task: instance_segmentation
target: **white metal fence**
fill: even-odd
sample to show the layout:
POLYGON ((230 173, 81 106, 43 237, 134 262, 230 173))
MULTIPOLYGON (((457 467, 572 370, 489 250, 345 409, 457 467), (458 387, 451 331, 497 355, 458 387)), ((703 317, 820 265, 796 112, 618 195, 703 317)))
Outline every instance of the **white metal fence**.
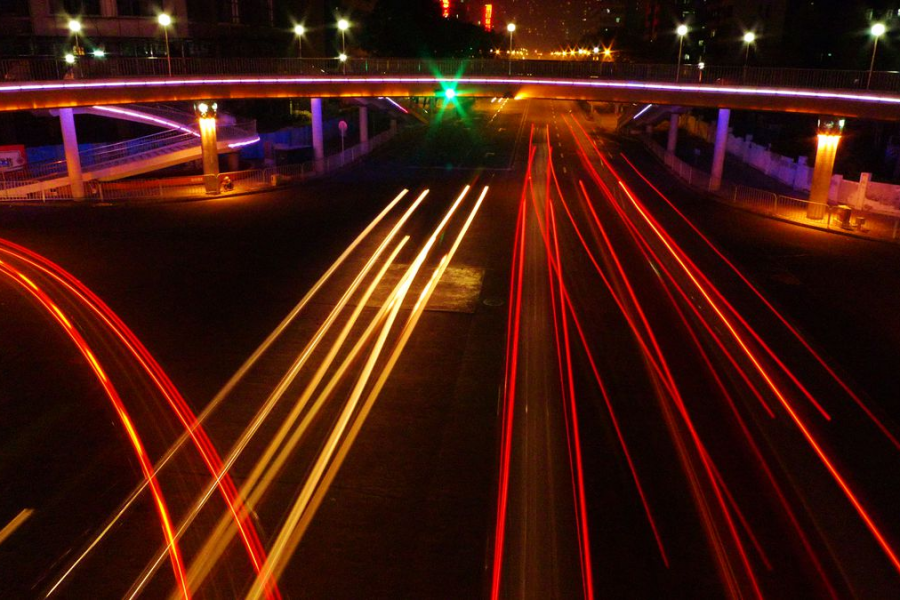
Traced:
MULTIPOLYGON (((358 161, 368 153, 392 139, 399 130, 391 129, 373 137, 366 143, 353 146, 338 154, 329 156, 321 161, 310 161, 303 163, 223 173, 219 175, 220 185, 227 177, 231 182, 233 192, 244 192, 260 190, 298 182, 332 173, 358 161)), ((175 199, 207 196, 202 175, 114 181, 109 182, 89 181, 85 183, 85 199, 103 201, 146 199, 175 199)), ((27 194, 17 192, 16 188, 0 188, 0 201, 34 201, 43 202, 73 200, 70 185, 48 186, 27 194)), ((16 187, 22 187, 22 183, 18 181, 16 187)))
POLYGON ((769 191, 722 181, 719 190, 710 190, 710 175, 704 171, 688 164, 666 150, 651 138, 644 136, 642 140, 647 148, 665 164, 673 174, 692 187, 709 194, 718 199, 743 209, 788 221, 828 230, 836 230, 872 239, 900 242, 900 216, 827 204, 819 210, 810 211, 812 204, 809 200, 779 194, 769 191), (823 214, 823 218, 810 218, 810 212, 823 214))

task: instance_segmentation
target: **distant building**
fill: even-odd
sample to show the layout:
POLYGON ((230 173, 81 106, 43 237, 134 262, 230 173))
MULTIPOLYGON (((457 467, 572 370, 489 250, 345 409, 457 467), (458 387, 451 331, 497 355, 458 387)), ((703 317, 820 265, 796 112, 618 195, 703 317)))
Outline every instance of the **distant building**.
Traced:
POLYGON ((673 52, 677 54, 678 39, 675 31, 678 25, 684 24, 690 28, 684 40, 682 61, 688 64, 701 62, 733 64, 744 60, 746 47, 742 39, 744 34, 750 30, 758 36, 751 52, 751 59, 754 64, 761 62, 776 62, 781 55, 787 16, 787 7, 791 0, 640 0, 643 16, 643 40, 651 44, 650 57, 660 60, 668 59, 673 52))
POLYGON ((574 45, 587 36, 592 35, 600 29, 611 31, 625 25, 625 12, 630 2, 623 0, 559 0, 555 2, 549 2, 545 0, 503 0, 501 8, 505 10, 508 20, 516 22, 518 28, 516 33, 522 46, 535 50, 546 52, 574 45))
POLYGON ((0 56, 46 55, 59 56, 71 50, 73 43, 67 24, 70 19, 77 18, 83 25, 79 40, 86 50, 101 49, 109 56, 160 56, 164 54, 163 32, 157 21, 159 12, 169 13, 174 21, 169 30, 170 45, 174 56, 288 56, 296 43, 291 30, 294 23, 303 20, 310 24, 308 42, 311 57, 324 52, 324 37, 320 32, 326 16, 325 3, 321 0, 143 0, 4 0, 0 23, 4 35, 0 39, 0 56))

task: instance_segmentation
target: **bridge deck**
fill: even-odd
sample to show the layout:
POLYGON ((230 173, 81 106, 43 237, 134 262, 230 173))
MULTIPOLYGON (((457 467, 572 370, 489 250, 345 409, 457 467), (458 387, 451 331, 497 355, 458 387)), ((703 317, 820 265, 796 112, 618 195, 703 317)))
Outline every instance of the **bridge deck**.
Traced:
POLYGON ((0 110, 9 111, 141 102, 162 102, 246 98, 428 96, 452 84, 460 96, 500 96, 645 103, 807 113, 894 120, 900 117, 900 74, 877 72, 870 79, 865 71, 830 71, 723 67, 700 69, 689 65, 676 74, 674 65, 622 65, 596 62, 570 63, 555 61, 429 61, 390 59, 358 59, 342 64, 328 60, 268 59, 174 59, 172 77, 163 71, 166 62, 135 59, 112 59, 102 61, 86 60, 61 79, 57 61, 0 61, 0 71, 8 82, 0 85, 0 110))

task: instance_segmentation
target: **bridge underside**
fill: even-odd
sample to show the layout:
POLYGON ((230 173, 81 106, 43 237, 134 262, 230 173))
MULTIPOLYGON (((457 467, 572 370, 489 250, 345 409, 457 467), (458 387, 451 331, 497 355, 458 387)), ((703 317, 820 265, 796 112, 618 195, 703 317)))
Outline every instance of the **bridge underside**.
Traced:
POLYGON ((332 97, 395 97, 430 96, 443 87, 454 85, 459 96, 484 97, 509 96, 527 98, 673 105, 758 111, 791 112, 886 120, 900 120, 900 97, 881 93, 871 93, 734 86, 606 81, 597 79, 581 80, 560 80, 516 78, 462 78, 457 80, 429 77, 275 77, 217 76, 208 78, 93 80, 25 83, 0 85, 0 111, 11 111, 135 103, 263 98, 332 97))

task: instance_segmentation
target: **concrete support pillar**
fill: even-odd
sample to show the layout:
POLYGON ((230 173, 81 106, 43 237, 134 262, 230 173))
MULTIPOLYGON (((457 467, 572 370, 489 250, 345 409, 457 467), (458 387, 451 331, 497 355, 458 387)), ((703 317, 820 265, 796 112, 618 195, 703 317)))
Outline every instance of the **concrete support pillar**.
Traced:
POLYGON ((860 179, 856 194, 855 195, 852 207, 860 210, 864 209, 867 196, 867 192, 868 186, 871 180, 872 173, 860 173, 860 179))
POLYGON ((323 123, 322 100, 319 98, 311 98, 312 127, 312 132, 314 155, 318 170, 323 166, 325 157, 323 123))
POLYGON ((215 117, 205 117, 199 119, 200 126, 203 173, 204 182, 206 193, 212 195, 220 193, 219 178, 219 163, 217 141, 217 129, 215 117))
POLYGON ((818 139, 818 145, 811 186, 807 216, 811 219, 821 219, 825 216, 836 154, 840 138, 838 135, 819 134, 818 139))
POLYGON ((369 133, 368 110, 368 106, 360 106, 359 111, 359 120, 360 142, 365 151, 369 141, 369 133))
POLYGON ((674 112, 670 117, 670 123, 668 135, 667 150, 668 154, 674 154, 677 146, 677 141, 680 115, 674 112))
POLYGON ((713 158, 710 181, 710 191, 716 191, 720 189, 723 175, 724 163, 726 155, 729 129, 730 109, 723 108, 719 110, 718 118, 716 128, 713 158))
POLYGON ((240 170, 240 152, 231 152, 226 155, 227 165, 227 170, 234 172, 240 170))
POLYGON ((59 113, 64 148, 69 181, 72 195, 74 199, 84 199, 84 187, 82 169, 80 159, 73 109, 69 108, 60 108, 59 113))

